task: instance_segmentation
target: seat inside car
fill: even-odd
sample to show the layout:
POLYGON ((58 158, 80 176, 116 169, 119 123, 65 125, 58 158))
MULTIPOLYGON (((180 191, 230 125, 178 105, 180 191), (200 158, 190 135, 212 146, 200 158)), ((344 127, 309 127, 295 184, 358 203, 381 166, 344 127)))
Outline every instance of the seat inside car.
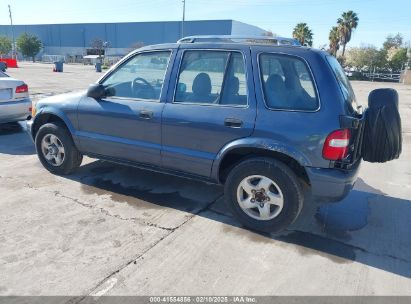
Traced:
POLYGON ((238 77, 232 76, 226 79, 225 87, 223 91, 222 96, 220 103, 220 104, 227 105, 233 104, 237 105, 238 104, 242 104, 242 102, 241 98, 239 94, 239 81, 238 77))
POLYGON ((266 83, 266 92, 267 101, 266 101, 269 107, 281 108, 282 107, 287 107, 287 89, 284 82, 283 77, 277 74, 272 74, 267 78, 266 83))
POLYGON ((212 87, 210 76, 206 73, 203 72, 198 74, 195 78, 193 82, 192 89, 193 94, 187 97, 187 101, 196 102, 200 103, 203 102, 210 102, 214 100, 214 97, 211 95, 212 87))

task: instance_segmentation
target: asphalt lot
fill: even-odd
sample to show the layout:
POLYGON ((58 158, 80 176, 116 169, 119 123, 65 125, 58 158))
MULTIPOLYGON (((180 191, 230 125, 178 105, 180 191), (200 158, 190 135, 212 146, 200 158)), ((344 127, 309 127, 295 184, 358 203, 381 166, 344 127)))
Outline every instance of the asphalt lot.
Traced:
MULTIPOLYGON (((302 218, 282 237, 256 234, 240 227, 222 205, 222 191, 220 187, 125 167, 87 158, 77 174, 64 177, 55 176, 47 172, 38 162, 32 142, 24 132, 24 125, 3 127, 0 134, 0 295, 69 295, 78 303, 83 295, 339 295, 411 295, 411 86, 383 83, 353 82, 358 100, 365 101, 370 90, 380 87, 394 87, 399 93, 404 136, 403 153, 400 159, 384 164, 363 163, 359 180, 350 195, 342 202, 321 207, 318 211, 302 218)), ((53 73, 51 65, 23 63, 20 69, 11 70, 7 73, 28 82, 33 98, 85 88, 101 76, 90 67, 66 65, 64 73, 53 73)))

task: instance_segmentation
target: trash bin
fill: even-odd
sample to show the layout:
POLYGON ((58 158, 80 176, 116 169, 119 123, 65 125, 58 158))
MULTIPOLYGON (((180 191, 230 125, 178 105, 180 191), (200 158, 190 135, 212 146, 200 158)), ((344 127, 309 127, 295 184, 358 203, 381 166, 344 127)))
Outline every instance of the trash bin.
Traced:
POLYGON ((59 62, 54 62, 54 72, 63 72, 63 62, 61 61, 57 61, 59 62))
POLYGON ((95 66, 96 72, 102 72, 102 63, 98 62, 96 62, 95 66))

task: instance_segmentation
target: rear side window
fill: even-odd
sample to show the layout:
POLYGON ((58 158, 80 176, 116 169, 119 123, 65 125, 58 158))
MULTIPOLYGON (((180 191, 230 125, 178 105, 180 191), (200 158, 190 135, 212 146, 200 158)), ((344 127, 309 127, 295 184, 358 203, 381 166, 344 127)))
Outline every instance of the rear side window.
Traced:
POLYGON ((345 101, 348 107, 351 112, 358 112, 358 106, 354 92, 350 83, 343 69, 335 57, 331 56, 326 56, 327 60, 330 65, 342 91, 345 101))
POLYGON ((243 55, 238 52, 220 51, 196 50, 194 51, 186 51, 182 60, 174 102, 179 103, 190 103, 241 106, 247 105, 247 89, 245 67, 243 55))
POLYGON ((259 64, 264 97, 266 104, 270 109, 285 110, 314 111, 319 108, 319 103, 318 98, 311 73, 308 68, 305 62, 298 58, 284 55, 274 54, 261 54, 259 60, 259 64))

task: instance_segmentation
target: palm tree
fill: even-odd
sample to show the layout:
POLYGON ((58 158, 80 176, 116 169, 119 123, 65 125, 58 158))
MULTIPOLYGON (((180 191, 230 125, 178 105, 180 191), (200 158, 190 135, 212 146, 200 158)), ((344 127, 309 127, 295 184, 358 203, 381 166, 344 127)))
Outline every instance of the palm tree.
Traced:
POLYGON ((339 50, 340 44, 340 38, 339 29, 336 25, 334 28, 333 26, 329 34, 329 48, 331 55, 335 56, 335 58, 338 50, 339 50))
POLYGON ((353 30, 357 28, 359 19, 357 14, 351 10, 346 12, 342 13, 342 18, 337 19, 338 28, 339 30, 341 43, 343 47, 342 56, 344 57, 346 45, 351 39, 351 37, 353 30))
POLYGON ((305 45, 312 46, 313 40, 312 42, 313 36, 313 34, 311 30, 307 25, 306 23, 298 23, 295 27, 292 34, 294 36, 292 37, 296 39, 302 44, 300 45, 305 45))

